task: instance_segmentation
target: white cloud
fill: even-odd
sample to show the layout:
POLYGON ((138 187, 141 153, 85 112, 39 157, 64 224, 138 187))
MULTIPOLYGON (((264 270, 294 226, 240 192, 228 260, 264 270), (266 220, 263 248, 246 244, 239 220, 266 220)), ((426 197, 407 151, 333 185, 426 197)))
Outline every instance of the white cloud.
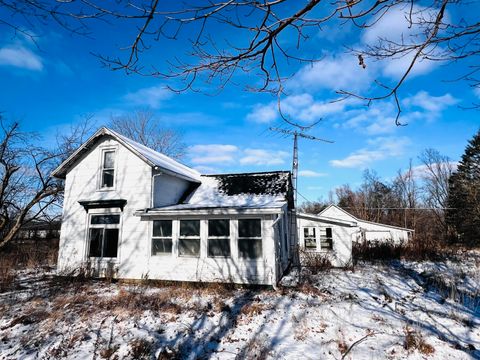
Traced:
POLYGON ((162 85, 152 87, 144 88, 137 91, 129 93, 124 96, 124 99, 133 105, 145 105, 155 109, 161 107, 163 101, 172 98, 172 92, 162 85))
MULTIPOLYGON (((306 123, 311 123, 329 115, 341 113, 346 107, 359 102, 354 99, 347 99, 343 101, 337 101, 333 102, 328 100, 322 101, 315 100, 311 94, 305 93, 294 95, 290 95, 281 100, 281 108, 283 115, 295 122, 306 123)), ((247 120, 254 121, 261 123, 270 123, 280 118, 278 111, 278 105, 275 100, 267 104, 257 104, 251 113, 247 114, 247 120)))
POLYGON ((299 176, 306 177, 323 177, 328 175, 329 174, 317 172, 312 170, 300 170, 298 174, 299 176))
POLYGON ((245 165, 277 165, 285 163, 286 158, 289 156, 289 153, 284 151, 278 151, 259 149, 245 149, 244 155, 240 160, 240 164, 245 165))
POLYGON ((27 48, 19 44, 13 44, 0 48, 0 65, 11 66, 24 69, 35 71, 42 71, 44 67, 43 63, 42 58, 27 48))
POLYGON ((343 159, 333 160, 329 162, 331 166, 339 168, 365 168, 372 163, 378 161, 400 156, 404 153, 406 147, 410 144, 410 140, 405 137, 396 138, 394 137, 377 137, 379 138, 372 139, 367 142, 368 146, 352 153, 343 159))
POLYGON ((259 104, 255 105, 252 111, 247 115, 246 120, 261 123, 270 123, 274 121, 278 118, 278 111, 274 103, 269 103, 271 104, 263 105, 259 104))
POLYGON ((428 92, 424 91, 420 91, 413 96, 407 98, 402 102, 407 106, 414 107, 418 107, 424 110, 429 114, 435 117, 439 115, 444 109, 459 102, 459 100, 454 97, 449 93, 445 94, 441 96, 431 96, 428 92))
POLYGON ((365 69, 361 66, 359 66, 357 57, 353 54, 342 54, 338 56, 327 55, 323 60, 304 66, 293 78, 288 84, 296 89, 319 90, 317 89, 344 90, 358 91, 369 87, 374 78, 376 70, 375 63, 369 64, 365 69))
POLYGON ((237 157, 239 149, 235 145, 221 144, 209 144, 207 145, 196 145, 189 147, 189 152, 192 164, 224 164, 228 163, 229 164, 234 163, 237 157))
MULTIPOLYGON (((430 33, 426 29, 427 23, 425 19, 433 20, 436 15, 436 9, 422 7, 414 4, 411 10, 409 6, 401 5, 393 7, 386 12, 379 12, 379 18, 372 26, 367 28, 363 34, 362 41, 365 45, 374 46, 383 41, 388 41, 397 44, 417 44, 422 43, 425 39, 426 33, 430 33), (410 11, 412 11, 412 24, 410 24, 410 11)), ((404 75, 414 57, 415 53, 411 51, 403 56, 391 57, 379 63, 382 67, 382 72, 385 76, 397 79, 404 75)), ((418 59, 408 78, 428 73, 438 66, 438 62, 422 59, 418 59)), ((447 13, 444 18, 444 22, 449 23, 449 17, 447 13)), ((424 52, 433 51, 427 48, 424 52)))

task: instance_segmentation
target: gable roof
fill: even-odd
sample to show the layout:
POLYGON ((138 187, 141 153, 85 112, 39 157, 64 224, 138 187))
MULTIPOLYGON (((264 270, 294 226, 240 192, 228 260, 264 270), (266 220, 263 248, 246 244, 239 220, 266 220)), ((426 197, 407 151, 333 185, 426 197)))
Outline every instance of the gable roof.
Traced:
POLYGON ((357 222, 353 221, 349 221, 341 219, 329 217, 318 215, 299 212, 296 213, 297 218, 300 218, 315 221, 327 223, 331 223, 338 224, 342 226, 355 227, 358 225, 357 222))
POLYGON ((316 215, 321 216, 331 208, 334 208, 339 210, 350 217, 351 218, 355 221, 361 223, 367 223, 386 227, 401 230, 405 230, 411 232, 415 231, 412 229, 391 225, 369 221, 361 219, 358 218, 353 215, 340 207, 334 204, 330 204, 323 210, 319 213, 316 215))
POLYGON ((165 155, 151 149, 120 134, 103 126, 84 143, 58 167, 52 172, 52 176, 64 179, 69 169, 86 153, 91 150, 97 141, 104 136, 111 136, 116 140, 135 154, 149 165, 153 167, 157 167, 166 173, 175 176, 180 177, 186 180, 198 183, 200 182, 200 173, 193 169, 165 155))

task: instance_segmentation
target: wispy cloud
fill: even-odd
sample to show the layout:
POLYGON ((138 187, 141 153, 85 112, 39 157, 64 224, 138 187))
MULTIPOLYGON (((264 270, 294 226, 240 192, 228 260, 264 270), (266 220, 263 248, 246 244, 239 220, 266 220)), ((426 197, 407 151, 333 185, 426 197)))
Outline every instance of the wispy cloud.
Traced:
MULTIPOLYGON (((329 115, 337 114, 345 110, 345 108, 358 101, 353 99, 349 99, 342 101, 334 102, 327 100, 323 101, 317 100, 309 93, 302 93, 300 94, 288 96, 281 100, 281 110, 284 115, 302 123, 307 123, 312 122, 329 115)), ((278 103, 274 101, 266 104, 257 104, 247 116, 247 120, 262 123, 272 123, 280 118, 278 110, 278 103)))
POLYGON ((405 137, 395 138, 397 137, 379 137, 374 139, 368 140, 367 147, 358 150, 352 153, 343 159, 333 160, 329 162, 331 166, 339 168, 365 168, 374 162, 387 159, 402 156, 406 148, 410 143, 409 139, 405 137))
POLYGON ((245 166, 252 165, 257 166, 261 165, 266 166, 284 164, 289 156, 289 152, 275 150, 251 148, 242 149, 234 145, 226 144, 207 144, 203 145, 195 145, 190 147, 188 153, 192 164, 203 167, 215 167, 222 165, 238 165, 245 166))
POLYGON ((134 92, 127 93, 123 98, 132 105, 141 106, 148 106, 154 109, 158 109, 162 106, 164 101, 170 99, 173 95, 171 91, 167 89, 163 84, 156 86, 145 88, 140 89, 134 92))
POLYGON ((237 146, 225 144, 209 144, 207 145, 194 145, 189 148, 189 152, 192 164, 230 164, 234 163, 238 153, 239 149, 237 146))
POLYGON ((278 151, 259 149, 244 149, 244 156, 240 160, 240 164, 245 165, 279 165, 285 163, 286 159, 289 155, 289 153, 284 151, 278 151))
POLYGON ((300 170, 298 174, 302 177, 323 177, 328 175, 327 173, 315 172, 317 171, 309 170, 300 170))
POLYGON ((430 118, 434 118, 438 117, 443 110, 450 106, 457 104, 460 101, 449 93, 439 96, 431 96, 428 92, 424 91, 419 91, 418 93, 410 97, 403 100, 403 104, 409 107, 417 107, 423 110, 430 115, 430 118))
POLYGON ((0 48, 0 65, 7 66, 15 67, 28 70, 35 71, 42 71, 44 68, 43 60, 40 56, 36 54, 31 50, 24 46, 20 44, 11 44, 0 48))

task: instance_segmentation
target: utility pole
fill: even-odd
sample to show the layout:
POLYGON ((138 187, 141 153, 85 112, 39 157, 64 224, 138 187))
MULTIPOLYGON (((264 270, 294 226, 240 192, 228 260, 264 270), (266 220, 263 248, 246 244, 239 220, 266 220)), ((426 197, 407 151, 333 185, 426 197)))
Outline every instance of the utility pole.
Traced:
POLYGON ((296 129, 295 131, 279 128, 274 127, 270 127, 271 131, 282 133, 288 136, 293 136, 293 152, 292 175, 292 181, 294 189, 294 203, 296 208, 297 202, 297 191, 298 169, 298 137, 299 137, 311 140, 327 142, 328 143, 333 143, 333 141, 323 139, 299 132, 296 129))

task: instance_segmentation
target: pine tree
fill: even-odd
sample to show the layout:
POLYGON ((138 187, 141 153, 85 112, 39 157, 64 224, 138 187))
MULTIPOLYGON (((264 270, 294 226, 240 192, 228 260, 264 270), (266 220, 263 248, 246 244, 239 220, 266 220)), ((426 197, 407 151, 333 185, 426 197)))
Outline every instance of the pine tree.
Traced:
POLYGON ((471 245, 480 245, 480 129, 469 142, 462 157, 457 170, 450 178, 449 183, 449 193, 448 204, 447 221, 455 230, 458 236, 458 240, 463 243, 471 245))

